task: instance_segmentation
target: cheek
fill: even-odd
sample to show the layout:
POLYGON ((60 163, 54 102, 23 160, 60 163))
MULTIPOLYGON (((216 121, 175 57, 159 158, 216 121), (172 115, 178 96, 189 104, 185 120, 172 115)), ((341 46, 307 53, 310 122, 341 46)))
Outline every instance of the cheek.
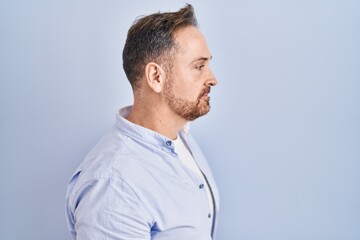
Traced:
POLYGON ((182 98, 190 101, 194 101, 197 99, 203 88, 203 86, 202 82, 198 80, 199 78, 190 74, 190 73, 182 71, 176 71, 176 75, 174 77, 175 83, 174 81, 173 88, 173 93, 178 96, 182 98))
POLYGON ((178 88, 177 92, 181 94, 182 98, 186 99, 190 101, 193 101, 197 99, 202 90, 201 86, 197 86, 196 84, 186 83, 187 84, 183 84, 178 88))

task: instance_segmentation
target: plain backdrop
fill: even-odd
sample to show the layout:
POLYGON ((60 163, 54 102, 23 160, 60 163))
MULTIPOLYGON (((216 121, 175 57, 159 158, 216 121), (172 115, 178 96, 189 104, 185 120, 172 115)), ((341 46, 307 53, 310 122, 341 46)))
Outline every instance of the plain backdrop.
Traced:
MULTIPOLYGON (((214 57, 211 65, 219 83, 211 92, 212 111, 191 124, 191 131, 202 147, 209 161, 221 192, 221 200, 218 239, 271 240, 360 240, 360 2, 355 0, 281 0, 197 1, 188 1, 194 5, 201 30, 204 34, 214 57)), ((184 1, 135 0, 131 1, 109 0, 0 0, 0 228, 0 240, 53 240, 70 239, 65 220, 64 206, 67 181, 73 172, 101 136, 113 126, 117 109, 132 103, 132 92, 122 69, 122 50, 128 28, 138 16, 159 11, 175 11, 184 6, 184 1)))

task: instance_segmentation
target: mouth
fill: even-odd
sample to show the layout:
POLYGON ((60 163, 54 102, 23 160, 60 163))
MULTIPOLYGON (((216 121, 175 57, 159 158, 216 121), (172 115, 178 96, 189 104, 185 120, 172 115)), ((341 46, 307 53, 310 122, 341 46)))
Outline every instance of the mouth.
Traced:
POLYGON ((209 102, 210 100, 210 96, 208 95, 210 92, 210 87, 207 87, 203 89, 199 95, 198 99, 198 103, 199 103, 201 99, 202 100, 209 102))
POLYGON ((203 99, 206 101, 210 101, 210 96, 206 95, 203 95, 202 98, 203 99))
POLYGON ((203 97, 208 101, 210 100, 210 98, 209 94, 211 90, 211 89, 212 88, 208 87, 204 89, 203 97))
POLYGON ((207 87, 202 91, 201 96, 208 96, 208 94, 209 94, 211 90, 210 87, 207 87))
POLYGON ((209 94, 211 90, 211 88, 210 87, 206 87, 203 91, 204 91, 204 94, 209 94))

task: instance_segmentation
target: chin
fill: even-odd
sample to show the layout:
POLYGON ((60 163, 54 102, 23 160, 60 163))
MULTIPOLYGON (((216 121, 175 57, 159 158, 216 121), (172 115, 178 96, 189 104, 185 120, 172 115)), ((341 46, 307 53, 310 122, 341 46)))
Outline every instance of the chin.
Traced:
POLYGON ((205 103, 201 106, 201 110, 198 111, 204 114, 201 115, 207 114, 210 110, 210 105, 209 101, 205 101, 205 103))
POLYGON ((203 110, 200 114, 200 116, 204 116, 205 115, 210 111, 210 107, 207 107, 207 108, 203 110))
POLYGON ((180 116, 189 121, 192 121, 200 117, 205 115, 209 112, 210 108, 209 106, 206 107, 198 108, 193 110, 193 111, 181 114, 182 115, 180 116))
POLYGON ((205 106, 203 106, 197 110, 195 114, 193 114, 193 120, 197 119, 198 118, 207 114, 210 110, 210 105, 208 104, 205 106))

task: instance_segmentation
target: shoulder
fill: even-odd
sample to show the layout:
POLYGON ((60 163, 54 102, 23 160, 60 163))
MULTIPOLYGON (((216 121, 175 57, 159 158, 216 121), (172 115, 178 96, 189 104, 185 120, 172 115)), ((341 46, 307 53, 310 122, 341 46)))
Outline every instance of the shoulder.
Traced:
POLYGON ((77 192, 90 184, 99 180, 111 180, 119 184, 119 186, 128 186, 133 187, 133 185, 138 186, 142 184, 146 184, 146 180, 145 176, 149 174, 150 169, 154 167, 148 166, 161 159, 151 151, 143 150, 145 149, 141 144, 135 143, 132 139, 127 136, 114 131, 112 131, 104 136, 94 148, 89 153, 80 165, 71 178, 68 187, 68 194, 76 195, 77 192), (125 184, 125 182, 129 183, 130 185, 125 184))

